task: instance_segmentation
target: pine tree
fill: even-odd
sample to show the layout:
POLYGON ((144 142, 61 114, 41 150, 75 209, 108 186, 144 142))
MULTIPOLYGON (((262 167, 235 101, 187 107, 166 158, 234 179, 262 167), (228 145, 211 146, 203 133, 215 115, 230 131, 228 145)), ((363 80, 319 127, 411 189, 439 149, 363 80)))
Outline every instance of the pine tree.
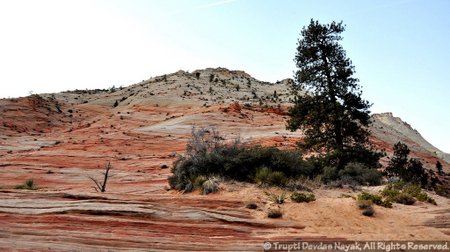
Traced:
POLYGON ((394 154, 385 170, 386 175, 390 177, 400 177, 404 173, 403 171, 407 169, 408 163, 408 156, 410 152, 410 151, 407 145, 403 143, 399 142, 395 144, 393 148, 394 154))
POLYGON ((399 142, 394 145, 394 154, 385 170, 386 175, 389 177, 399 177, 402 181, 410 183, 419 184, 423 187, 431 186, 432 187, 436 185, 436 177, 431 173, 427 172, 423 165, 421 161, 415 158, 408 158, 410 151, 407 145, 403 143, 399 142))
POLYGON ((302 29, 294 61, 295 60, 298 70, 295 74, 295 83, 293 87, 293 92, 296 97, 294 105, 289 111, 290 118, 286 127, 292 131, 300 129, 305 133, 305 142, 300 146, 305 149, 320 152, 325 152, 332 156, 331 163, 339 169, 343 168, 352 158, 353 152, 364 153, 364 155, 372 157, 378 165, 378 160, 381 154, 370 150, 368 140, 369 132, 367 128, 370 124, 370 104, 361 98, 362 93, 357 79, 353 77, 354 67, 339 41, 343 39, 340 34, 346 29, 342 23, 321 24, 317 21, 311 20, 310 24, 302 29), (303 95, 302 90, 308 91, 303 95))

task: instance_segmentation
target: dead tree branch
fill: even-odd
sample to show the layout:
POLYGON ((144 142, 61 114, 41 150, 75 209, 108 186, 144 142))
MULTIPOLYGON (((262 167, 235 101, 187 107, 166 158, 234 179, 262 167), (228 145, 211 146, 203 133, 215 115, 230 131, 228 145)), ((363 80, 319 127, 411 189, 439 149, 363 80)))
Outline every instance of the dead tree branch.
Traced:
POLYGON ((103 179, 103 183, 102 184, 94 178, 93 177, 89 177, 95 184, 94 189, 98 192, 105 192, 106 190, 107 181, 109 177, 111 177, 111 176, 109 173, 109 172, 112 167, 110 163, 109 161, 107 165, 105 165, 105 172, 102 173, 104 177, 103 179))

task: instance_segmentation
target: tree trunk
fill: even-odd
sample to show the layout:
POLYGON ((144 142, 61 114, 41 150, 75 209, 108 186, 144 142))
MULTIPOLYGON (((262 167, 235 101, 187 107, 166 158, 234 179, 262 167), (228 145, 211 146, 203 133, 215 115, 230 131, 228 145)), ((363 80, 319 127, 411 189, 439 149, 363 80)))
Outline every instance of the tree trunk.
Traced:
MULTIPOLYGON (((322 46, 322 59, 324 63, 325 74, 326 74, 328 90, 331 101, 333 104, 333 115, 334 139, 335 143, 334 150, 338 152, 338 153, 342 153, 344 146, 342 132, 342 123, 341 123, 339 107, 337 105, 337 99, 336 94, 334 89, 334 85, 332 81, 330 67, 322 46)), ((343 169, 344 164, 342 159, 338 158, 337 162, 336 167, 339 170, 343 169)))

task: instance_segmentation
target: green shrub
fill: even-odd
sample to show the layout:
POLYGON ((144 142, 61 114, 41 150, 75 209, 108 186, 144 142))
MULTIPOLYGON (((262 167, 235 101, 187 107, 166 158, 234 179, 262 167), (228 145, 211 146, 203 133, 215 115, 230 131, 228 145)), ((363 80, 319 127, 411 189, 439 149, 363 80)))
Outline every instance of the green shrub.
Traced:
POLYGON ((402 192, 403 192, 412 196, 415 197, 419 196, 421 194, 422 190, 420 186, 416 184, 408 184, 403 187, 402 192))
POLYGON ((35 190, 37 189, 33 179, 30 179, 26 180, 24 184, 16 186, 15 189, 20 189, 31 190, 35 190))
POLYGON ((352 177, 348 175, 342 175, 344 176, 340 176, 338 180, 331 182, 330 185, 337 187, 341 187, 345 185, 347 185, 354 188, 361 185, 361 183, 353 177, 352 177))
POLYGON ((377 185, 381 184, 382 178, 382 174, 376 169, 368 167, 361 163, 351 162, 346 165, 342 170, 338 171, 335 167, 331 166, 326 166, 323 168, 323 172, 322 176, 323 182, 328 183, 334 182, 333 184, 341 186, 344 185, 351 185, 355 186, 360 185, 377 185))
POLYGON ((437 205, 436 201, 426 193, 424 192, 420 192, 420 193, 415 196, 415 197, 418 201, 430 203, 430 204, 437 205))
POLYGON ((363 164, 359 163, 357 163, 351 162, 353 163, 348 163, 344 168, 343 170, 339 171, 338 175, 340 178, 349 177, 360 185, 377 185, 381 184, 382 175, 378 170, 369 168, 363 164))
POLYGON ((268 168, 264 166, 258 169, 257 170, 255 176, 255 181, 260 185, 270 185, 283 186, 287 183, 287 179, 283 172, 279 171, 275 171, 273 172, 268 168))
POLYGON ((392 206, 391 200, 390 199, 386 199, 384 202, 382 196, 368 193, 366 192, 362 192, 362 193, 358 195, 357 199, 360 201, 364 201, 365 200, 370 201, 375 204, 384 207, 391 208, 392 206))
POLYGON ((392 200, 396 198, 400 193, 400 191, 393 189, 389 189, 389 187, 387 186, 381 191, 381 195, 387 198, 388 199, 392 200))
POLYGON ((429 197, 428 197, 426 201, 427 202, 434 205, 437 205, 437 203, 433 198, 429 197))
POLYGON ((414 196, 418 201, 422 202, 426 202, 428 198, 428 196, 425 192, 422 192, 418 193, 418 194, 414 196))
POLYGON ((412 196, 409 194, 401 192, 394 200, 395 202, 406 205, 411 205, 415 203, 416 201, 416 199, 412 196))
POLYGON ((200 175, 198 176, 194 179, 194 180, 193 184, 194 188, 199 189, 197 188, 202 188, 205 181, 209 180, 208 179, 206 176, 200 175))
POLYGON ((316 200, 315 195, 311 193, 305 194, 307 193, 295 192, 290 197, 293 202, 295 202, 299 203, 304 202, 308 203, 316 200))
POLYGON ((392 200, 390 199, 386 199, 379 205, 386 208, 392 208, 392 200))
POLYGON ((337 170, 335 167, 327 166, 323 168, 322 179, 323 182, 328 183, 332 181, 334 181, 338 179, 337 170))
POLYGON ((312 189, 310 189, 308 185, 311 185, 311 184, 315 182, 310 181, 312 180, 306 179, 308 180, 300 179, 298 179, 294 180, 289 180, 284 187, 286 190, 293 191, 298 191, 296 190, 312 192, 312 189), (307 185, 305 184, 309 184, 307 185))
POLYGON ((376 195, 365 192, 363 192, 357 196, 358 200, 368 200, 372 202, 377 205, 381 205, 383 201, 381 196, 380 195, 376 195))
POLYGON ((282 212, 278 209, 270 209, 268 213, 268 217, 271 218, 278 218, 282 217, 282 212))
POLYGON ((269 184, 269 177, 271 173, 271 170, 268 168, 264 166, 259 168, 258 168, 255 175, 255 181, 260 185, 269 184))
POLYGON ((409 205, 414 204, 416 200, 423 202, 427 202, 435 205, 437 204, 435 200, 429 196, 424 192, 422 190, 420 186, 416 184, 406 184, 402 181, 401 183, 389 184, 382 190, 381 194, 389 200, 394 201, 398 203, 409 205))
POLYGON ((181 181, 179 181, 179 178, 174 175, 168 177, 168 183, 170 187, 170 188, 178 190, 181 190, 178 188, 182 187, 180 185, 181 181))
POLYGON ((183 192, 190 192, 194 190, 194 187, 192 182, 188 182, 185 186, 183 190, 183 192))
POLYGON ((201 175, 207 177, 217 176, 238 181, 265 183, 277 185, 283 185, 287 182, 286 177, 295 178, 304 176, 309 178, 313 171, 314 167, 310 164, 302 159, 300 151, 282 150, 272 147, 248 146, 241 144, 237 141, 227 145, 215 130, 204 128, 197 130, 193 127, 192 138, 188 141, 185 157, 179 157, 174 163, 171 170, 173 175, 169 177, 169 184, 171 188, 178 190, 188 191, 195 186, 195 178, 201 175))
POLYGON ((194 187, 191 181, 191 177, 195 177, 199 175, 195 173, 195 169, 192 167, 193 161, 182 157, 181 157, 174 161, 173 166, 171 170, 173 175, 168 178, 168 181, 171 188, 182 191, 191 192, 194 187))
POLYGON ((283 172, 279 171, 275 171, 270 173, 269 178, 268 178, 271 185, 282 186, 286 185, 287 181, 287 179, 283 172))
POLYGON ((283 172, 287 176, 292 178, 305 177, 312 177, 314 171, 314 167, 308 162, 302 159, 302 152, 298 150, 281 150, 271 147, 273 148, 268 148, 271 153, 270 163, 269 167, 271 167, 273 171, 279 171, 283 172))
POLYGON ((388 187, 389 189, 398 190, 403 190, 403 189, 406 185, 407 184, 403 181, 401 181, 391 184, 389 184, 388 187))
POLYGON ((420 185, 415 184, 413 185, 408 185, 404 187, 403 192, 409 194, 417 199, 418 201, 431 203, 432 204, 437 205, 436 201, 432 198, 425 192, 423 192, 420 186, 420 185))

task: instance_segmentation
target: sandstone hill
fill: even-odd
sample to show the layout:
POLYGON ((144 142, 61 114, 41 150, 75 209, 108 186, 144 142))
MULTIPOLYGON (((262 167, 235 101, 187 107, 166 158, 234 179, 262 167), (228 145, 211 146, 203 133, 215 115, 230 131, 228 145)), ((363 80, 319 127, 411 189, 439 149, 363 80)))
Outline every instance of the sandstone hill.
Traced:
MULTIPOLYGON (((121 250, 139 251, 154 250, 260 250, 263 240, 328 239, 397 239, 448 240, 450 233, 450 203, 448 199, 435 195, 438 206, 421 203, 411 206, 396 205, 393 209, 379 208, 374 218, 363 217, 355 207, 355 200, 341 195, 356 195, 351 189, 315 189, 319 200, 307 206, 287 203, 282 206, 283 218, 278 220, 266 219, 264 212, 274 206, 264 197, 263 189, 244 183, 223 183, 219 193, 204 196, 197 193, 184 194, 166 189, 172 161, 183 152, 192 127, 214 127, 227 139, 240 138, 247 142, 293 149, 296 142, 302 138, 301 132, 286 131, 286 110, 292 99, 289 88, 292 80, 288 79, 274 83, 262 82, 241 71, 233 71, 223 68, 210 68, 189 73, 183 71, 151 78, 127 87, 114 87, 103 90, 78 90, 52 94, 43 94, 20 98, 0 100, 0 236, 0 249, 5 250, 42 250, 53 249, 67 251, 75 249, 98 251, 121 250), (106 193, 96 193, 89 177, 100 177, 106 162, 112 162, 112 175, 106 193), (13 189, 28 179, 33 179, 39 189, 30 191, 13 189), (245 209, 245 204, 250 201, 258 204, 258 210, 245 209)), ((412 155, 421 159, 427 168, 433 169, 437 159, 443 163, 445 172, 450 172, 449 155, 435 148, 407 123, 389 113, 373 115, 372 143, 390 154, 393 143, 400 141, 407 143, 412 151, 412 155)))

